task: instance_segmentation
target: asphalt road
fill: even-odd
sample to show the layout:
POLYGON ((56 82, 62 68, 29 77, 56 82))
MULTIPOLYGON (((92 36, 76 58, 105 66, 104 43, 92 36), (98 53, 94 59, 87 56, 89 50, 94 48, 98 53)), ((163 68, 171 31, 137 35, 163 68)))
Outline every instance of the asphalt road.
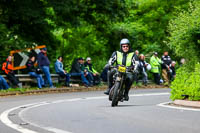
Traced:
POLYGON ((185 110, 179 107, 175 108, 171 108, 158 106, 158 104, 170 101, 169 96, 170 89, 146 89, 144 90, 132 90, 130 93, 130 100, 127 102, 119 103, 119 107, 110 107, 111 103, 102 91, 92 92, 63 93, 59 94, 51 94, 27 96, 19 96, 3 98, 0 98, 0 121, 0 133, 198 133, 200 130, 200 111, 185 110))

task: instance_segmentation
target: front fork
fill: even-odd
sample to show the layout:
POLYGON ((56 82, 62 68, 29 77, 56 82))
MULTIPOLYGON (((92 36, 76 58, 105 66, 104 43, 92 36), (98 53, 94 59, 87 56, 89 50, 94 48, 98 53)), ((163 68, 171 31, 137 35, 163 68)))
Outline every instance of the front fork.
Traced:
POLYGON ((119 82, 120 82, 119 92, 119 96, 118 94, 119 97, 119 100, 122 101, 123 101, 124 92, 125 90, 123 86, 124 86, 124 75, 123 75, 120 77, 121 76, 117 77, 116 81, 119 82))

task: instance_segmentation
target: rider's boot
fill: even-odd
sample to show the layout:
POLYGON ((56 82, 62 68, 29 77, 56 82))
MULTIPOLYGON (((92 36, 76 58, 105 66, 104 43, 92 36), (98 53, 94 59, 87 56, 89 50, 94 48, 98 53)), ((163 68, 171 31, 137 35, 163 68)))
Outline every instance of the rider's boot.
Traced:
POLYGON ((129 99, 128 93, 125 93, 124 96, 124 100, 126 101, 130 100, 129 99))
POLYGON ((110 91, 113 85, 111 80, 110 82, 109 78, 108 81, 108 87, 106 91, 105 90, 104 94, 109 95, 110 91))
POLYGON ((109 86, 106 91, 105 90, 104 94, 109 95, 110 91, 110 90, 109 86))
POLYGON ((129 89, 125 89, 124 98, 125 101, 128 101, 129 99, 128 92, 129 94, 129 89))

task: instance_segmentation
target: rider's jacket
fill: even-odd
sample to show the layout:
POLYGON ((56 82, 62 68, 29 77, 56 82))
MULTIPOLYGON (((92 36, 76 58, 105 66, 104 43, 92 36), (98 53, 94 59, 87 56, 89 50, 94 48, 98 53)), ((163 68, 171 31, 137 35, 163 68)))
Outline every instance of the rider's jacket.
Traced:
POLYGON ((114 51, 112 55, 108 62, 108 63, 111 67, 113 65, 117 65, 132 66, 136 66, 138 65, 138 61, 136 61, 134 56, 134 52, 131 51, 126 53, 118 51, 114 51))

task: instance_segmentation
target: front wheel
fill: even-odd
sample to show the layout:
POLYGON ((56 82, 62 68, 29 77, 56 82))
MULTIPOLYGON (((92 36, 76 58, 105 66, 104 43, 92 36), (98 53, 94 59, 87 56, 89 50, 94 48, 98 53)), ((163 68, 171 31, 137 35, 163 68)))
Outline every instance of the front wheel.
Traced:
POLYGON ((119 90, 120 84, 120 82, 116 82, 115 85, 114 89, 113 87, 114 91, 113 89, 113 94, 111 106, 113 107, 118 105, 118 98, 119 92, 120 88, 119 90))

